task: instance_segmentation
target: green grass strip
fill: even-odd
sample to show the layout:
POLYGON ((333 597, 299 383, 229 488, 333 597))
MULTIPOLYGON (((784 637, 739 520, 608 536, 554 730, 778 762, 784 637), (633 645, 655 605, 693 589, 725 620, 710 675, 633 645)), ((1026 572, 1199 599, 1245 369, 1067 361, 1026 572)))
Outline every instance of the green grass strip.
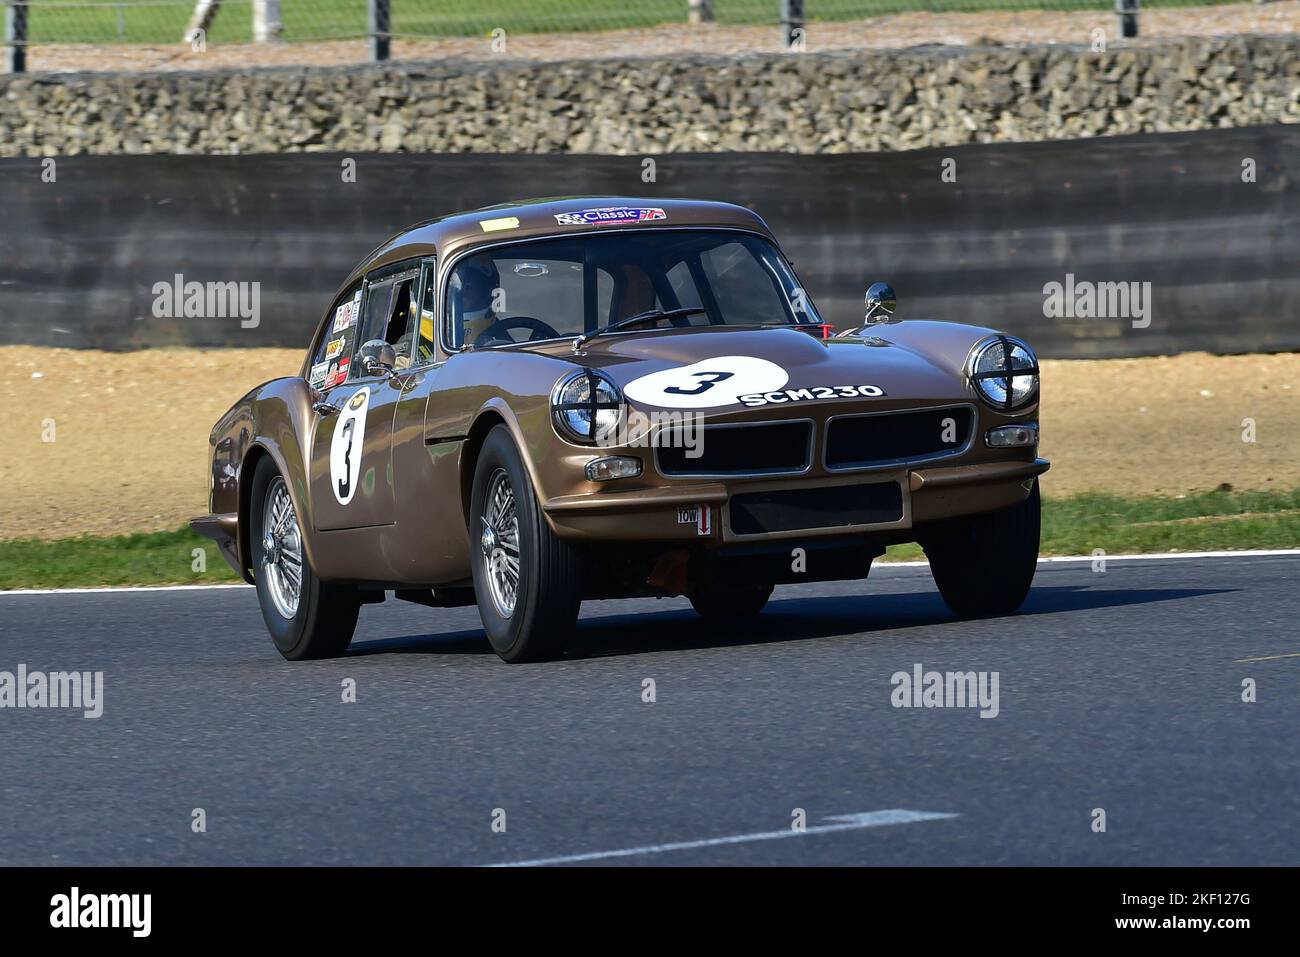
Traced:
POLYGON ((109 537, 90 537, 45 541, 31 539, 0 541, 0 589, 83 587, 122 585, 204 584, 236 582, 240 580, 219 553, 215 543, 185 530, 109 537), (195 553, 196 548, 202 552, 202 562, 195 553))
MULTIPOLYGON (((1207 492, 1179 498, 1150 497, 1132 498, 1096 493, 1044 501, 1042 549, 1043 555, 1089 555, 1098 548, 1110 555, 1147 552, 1300 548, 1300 489, 1286 492, 1207 492)), ((0 589, 227 583, 239 580, 219 554, 214 544, 187 530, 111 537, 87 537, 49 541, 29 540, 0 541, 0 589)), ((887 558, 903 560, 923 557, 917 545, 891 546, 887 558)))
MULTIPOLYGON (((1109 555, 1154 552, 1300 548, 1300 490, 1281 492, 1204 492, 1180 498, 1154 497, 1128 498, 1106 493, 1086 493, 1063 499, 1044 498, 1041 553, 1045 555, 1090 555, 1099 548, 1109 555)), ((887 558, 905 560, 924 557, 915 544, 890 547, 887 558)))

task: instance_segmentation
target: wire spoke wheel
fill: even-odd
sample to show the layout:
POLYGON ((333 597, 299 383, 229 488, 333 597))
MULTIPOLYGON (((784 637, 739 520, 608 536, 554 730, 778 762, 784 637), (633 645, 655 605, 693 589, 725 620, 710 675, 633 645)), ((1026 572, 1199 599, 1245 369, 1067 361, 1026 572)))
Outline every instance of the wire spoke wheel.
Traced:
POLYGON ((303 543, 293 504, 283 478, 276 476, 272 481, 266 495, 263 516, 262 564, 272 602, 279 614, 287 620, 292 620, 297 613, 301 597, 303 582, 303 543))
POLYGON ((550 660, 561 655, 578 617, 584 589, 582 557, 577 548, 557 536, 548 523, 526 466, 506 425, 498 424, 485 436, 475 462, 468 530, 473 551, 470 562, 476 600, 488 642, 501 658, 510 663, 550 660))
POLYGON ((505 619, 511 618, 515 609, 521 580, 520 529, 516 497, 505 469, 498 469, 491 476, 482 523, 480 546, 489 593, 498 614, 505 619))

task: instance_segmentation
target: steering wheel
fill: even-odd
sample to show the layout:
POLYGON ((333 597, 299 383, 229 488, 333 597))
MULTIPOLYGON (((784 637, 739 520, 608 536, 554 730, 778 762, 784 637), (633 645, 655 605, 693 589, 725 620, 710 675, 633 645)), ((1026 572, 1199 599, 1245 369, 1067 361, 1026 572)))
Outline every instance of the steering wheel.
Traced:
POLYGON ((550 325, 536 318, 521 315, 498 319, 481 332, 473 342, 475 348, 483 347, 497 341, 518 342, 514 338, 505 334, 514 329, 525 329, 530 331, 528 338, 522 341, 529 342, 560 338, 560 334, 550 325))

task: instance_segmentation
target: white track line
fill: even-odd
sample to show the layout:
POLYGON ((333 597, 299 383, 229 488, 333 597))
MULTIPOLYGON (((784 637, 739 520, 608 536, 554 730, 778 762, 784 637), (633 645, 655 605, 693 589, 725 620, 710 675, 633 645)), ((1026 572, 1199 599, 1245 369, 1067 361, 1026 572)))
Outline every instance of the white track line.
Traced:
MULTIPOLYGON (((1120 554, 1108 554, 1096 556, 1060 556, 1042 557, 1038 559, 1038 564, 1048 564, 1086 562, 1102 559, 1109 563, 1115 561, 1196 559, 1219 558, 1254 557, 1300 556, 1300 549, 1280 549, 1278 550, 1246 550, 1120 554)), ((893 561, 887 560, 880 560, 873 565, 872 572, 886 568, 929 567, 926 560, 893 561)))
MULTIPOLYGON (((0 597, 34 595, 98 595, 114 593, 138 593, 180 591, 209 591, 252 588, 242 584, 229 584, 153 586, 132 586, 88 588, 0 590, 0 597)), ((1219 558, 1300 556, 1300 549, 1281 549, 1277 550, 1245 550, 1106 555, 1097 557, 1109 562, 1120 561, 1147 561, 1219 558)), ((924 560, 894 561, 881 560, 873 566, 873 573, 882 569, 928 567, 928 562, 924 560)), ((1095 561, 1094 556, 1054 556, 1039 558, 1039 564, 1051 564, 1095 561)))
POLYGON ((529 867, 588 862, 592 861, 780 839, 813 836, 828 833, 907 823, 954 818, 959 815, 953 813, 927 812, 897 809, 833 816, 825 819, 838 823, 809 827, 799 832, 791 828, 713 838, 535 859, 488 865, 494 867, 529 867))
POLYGON ((41 589, 24 589, 5 591, 0 591, 0 597, 31 595, 86 595, 122 593, 136 593, 182 591, 219 591, 250 588, 253 586, 242 584, 183 585, 157 586, 109 586, 93 588, 41 589))

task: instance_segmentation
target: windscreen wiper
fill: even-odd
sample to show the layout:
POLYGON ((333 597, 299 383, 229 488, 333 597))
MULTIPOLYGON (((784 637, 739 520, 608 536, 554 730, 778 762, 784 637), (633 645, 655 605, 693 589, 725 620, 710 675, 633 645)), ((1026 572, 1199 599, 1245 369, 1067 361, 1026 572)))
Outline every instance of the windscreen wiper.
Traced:
POLYGON ((656 323, 665 319, 670 320, 705 313, 705 309, 701 307, 683 307, 669 310, 652 309, 623 319, 578 337, 574 342, 573 350, 576 354, 588 342, 607 333, 624 330, 648 323, 656 323))

